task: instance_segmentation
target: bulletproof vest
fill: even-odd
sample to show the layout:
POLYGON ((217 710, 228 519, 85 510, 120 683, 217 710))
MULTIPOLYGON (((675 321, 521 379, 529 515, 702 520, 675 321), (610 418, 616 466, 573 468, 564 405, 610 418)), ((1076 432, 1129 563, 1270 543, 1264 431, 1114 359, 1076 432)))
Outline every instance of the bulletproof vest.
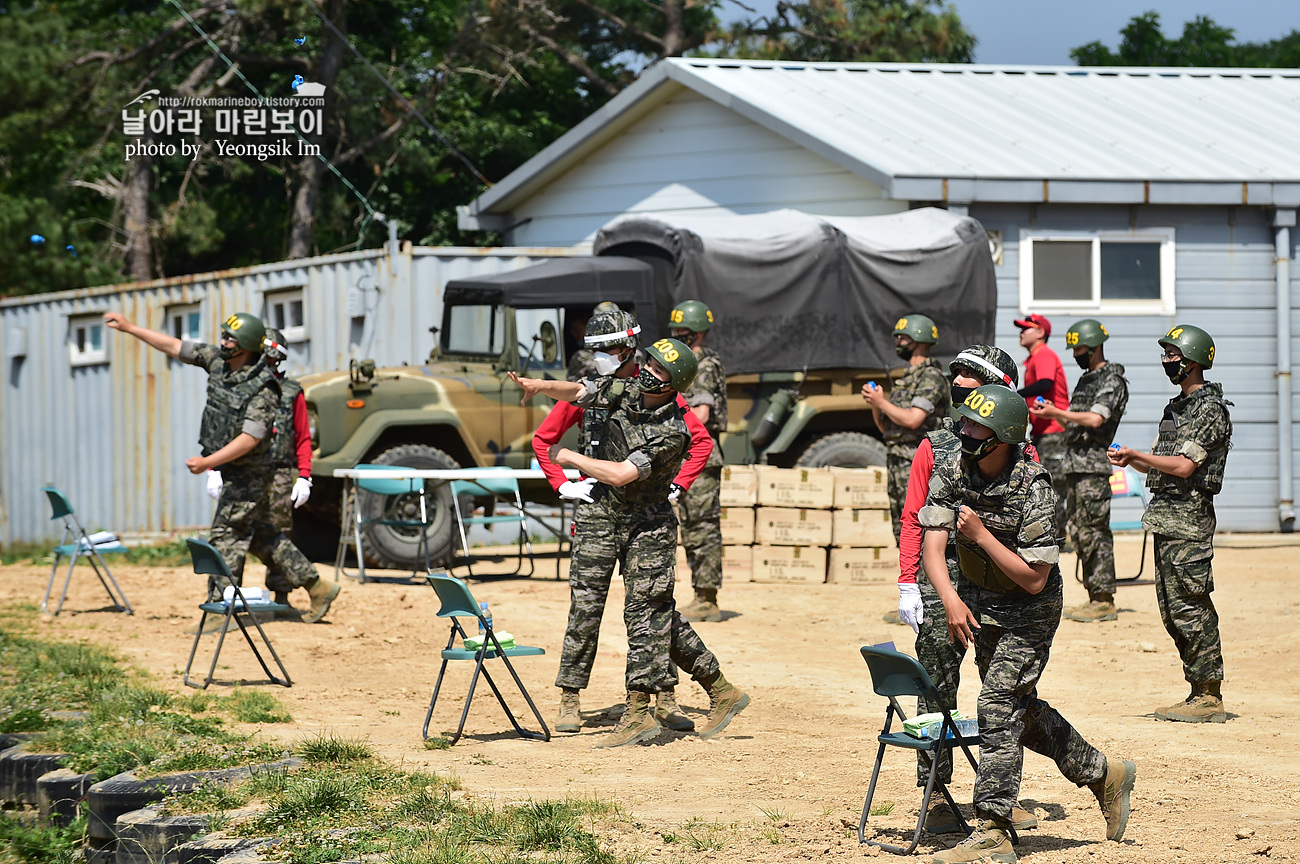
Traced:
MULTIPOLYGON (((686 428, 680 409, 674 400, 651 412, 632 411, 625 406, 624 410, 613 412, 609 418, 596 458, 613 462, 624 462, 630 454, 662 436, 667 428, 677 426, 680 433, 687 436, 686 428)), ((622 487, 596 486, 597 494, 609 495, 614 502, 621 502, 632 508, 652 507, 666 502, 673 481, 681 464, 668 471, 653 472, 648 476, 634 481, 622 487)))
POLYGON ((277 378, 281 393, 280 403, 275 418, 275 426, 269 457, 271 464, 277 468, 284 467, 297 468, 296 440, 296 430, 293 417, 294 407, 298 394, 302 393, 302 387, 293 379, 286 376, 277 378))
MULTIPOLYGON (((1178 455, 1178 450, 1182 443, 1190 438, 1190 428, 1198 401, 1207 400, 1217 405, 1227 419, 1229 441, 1233 427, 1227 407, 1232 404, 1223 399, 1221 384, 1207 383, 1185 399, 1177 397, 1165 406, 1152 454, 1159 456, 1178 455)), ((1147 489, 1153 493, 1158 492, 1174 497, 1188 497, 1193 491, 1212 496, 1221 490, 1228 448, 1224 446, 1208 452, 1206 460, 1186 479, 1155 470, 1148 472, 1146 480, 1147 489)))
MULTIPOLYGON (((223 367, 223 371, 209 374, 207 400, 202 417, 199 442, 204 456, 210 455, 233 441, 241 433, 249 401, 265 387, 279 387, 268 365, 259 362, 249 364, 235 372, 228 371, 228 367, 223 367)), ((267 447, 260 447, 239 462, 244 463, 256 454, 259 462, 266 458, 267 447)))
POLYGON ((613 410, 620 406, 628 386, 622 378, 611 383, 607 394, 610 404, 606 407, 593 407, 584 409, 580 426, 579 451, 588 458, 596 458, 601 446, 605 429, 613 410))
MULTIPOLYGON (((1127 402, 1127 395, 1124 400, 1103 424, 1095 429, 1072 423, 1065 424, 1066 445, 1078 449, 1106 448, 1113 442, 1127 402)), ((1070 411, 1087 412, 1096 402, 1096 397, 1108 381, 1123 375, 1123 368, 1111 361, 1094 372, 1085 373, 1080 379, 1071 398, 1070 411)))
MULTIPOLYGON (((1011 476, 1002 492, 995 497, 969 486, 960 472, 962 506, 972 506, 982 522, 999 542, 1013 550, 1019 546, 1018 537, 1022 514, 1013 501, 1019 492, 1028 490, 1028 485, 1036 474, 1022 447, 1018 461, 1011 468, 1011 476)), ((1001 593, 1028 593, 1000 568, 984 550, 960 532, 953 531, 957 538, 957 550, 960 569, 965 579, 982 588, 1001 593)), ((957 470, 962 471, 959 463, 957 470)))

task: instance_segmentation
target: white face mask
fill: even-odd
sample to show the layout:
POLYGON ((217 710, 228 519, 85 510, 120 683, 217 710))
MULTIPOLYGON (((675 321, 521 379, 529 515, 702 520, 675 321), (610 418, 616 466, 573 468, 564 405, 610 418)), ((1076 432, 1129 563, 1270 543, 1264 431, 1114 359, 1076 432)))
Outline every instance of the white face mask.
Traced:
POLYGON ((617 371, 623 364, 623 359, 618 356, 603 352, 594 352, 594 363, 598 374, 602 376, 610 375, 617 371))

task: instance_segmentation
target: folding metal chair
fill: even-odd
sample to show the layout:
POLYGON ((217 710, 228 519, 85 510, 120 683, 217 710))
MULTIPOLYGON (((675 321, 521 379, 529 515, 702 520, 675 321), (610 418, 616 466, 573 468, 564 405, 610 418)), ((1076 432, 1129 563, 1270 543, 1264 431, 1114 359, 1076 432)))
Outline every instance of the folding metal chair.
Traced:
POLYGON ((437 594, 440 604, 437 617, 451 617, 451 628, 448 643, 441 653, 442 662, 421 733, 425 739, 430 738, 428 730, 448 664, 453 661, 474 660, 475 667, 456 731, 449 740, 453 744, 461 737, 480 674, 487 682, 516 732, 524 739, 550 741, 550 732, 536 706, 510 662, 511 657, 545 655, 545 650, 539 647, 521 646, 503 648, 490 622, 482 616, 480 607, 466 584, 459 579, 443 574, 431 574, 426 577, 437 594), (541 728, 541 732, 527 730, 516 720, 499 688, 484 665, 484 661, 498 658, 502 660, 541 728), (476 650, 454 647, 458 635, 463 642, 467 634, 457 617, 475 618, 484 629, 483 645, 476 650))
MULTIPOLYGON (((354 480, 351 495, 344 493, 342 526, 335 564, 335 580, 340 582, 340 575, 359 579, 363 584, 367 581, 362 537, 364 528, 369 525, 382 525, 401 528, 414 528, 420 530, 416 548, 423 554, 425 576, 430 572, 430 560, 428 544, 428 497, 424 480, 416 478, 368 478, 354 480), (362 491, 387 498, 382 517, 377 518, 362 517, 359 496, 362 491), (346 572, 345 557, 349 546, 353 547, 357 560, 358 570, 356 575, 346 572), (352 540, 348 539, 347 525, 352 525, 352 540), (418 511, 419 518, 403 518, 408 512, 412 517, 418 511)), ((358 464, 357 469, 403 471, 402 466, 358 464)), ((412 579, 421 574, 417 566, 412 569, 412 579)))
POLYGON ((102 556, 106 554, 119 554, 127 552, 127 548, 119 542, 97 545, 92 540, 77 517, 66 495, 55 487, 49 486, 42 489, 49 501, 53 514, 51 519, 63 519, 64 532, 59 544, 54 549, 55 554, 50 579, 40 607, 45 613, 61 561, 65 556, 69 558, 67 574, 60 598, 53 615, 59 614, 67 596, 73 570, 78 560, 84 557, 90 563, 116 610, 133 616, 133 609, 102 556))
POLYGON ((478 497, 491 496, 490 514, 477 517, 464 515, 458 503, 453 507, 459 530, 462 552, 469 576, 473 578, 472 561, 467 542, 466 525, 489 525, 515 523, 519 524, 519 531, 516 569, 510 573, 501 575, 521 575, 532 576, 535 571, 535 562, 527 522, 528 514, 523 504, 517 480, 512 477, 453 480, 450 485, 454 502, 458 502, 462 495, 478 497), (515 514, 498 516, 494 513, 499 496, 508 496, 502 503, 514 509, 515 514), (526 575, 522 573, 525 548, 530 569, 526 575))
POLYGON ((199 605, 202 614, 183 676, 185 685, 205 690, 213 681, 218 660, 232 619, 236 624, 271 683, 287 687, 293 686, 288 673, 257 618, 257 613, 273 613, 291 609, 289 605, 270 602, 248 602, 220 552, 204 539, 187 538, 186 542, 190 552, 195 573, 208 575, 208 597, 217 596, 213 589, 219 585, 233 585, 233 596, 228 600, 210 600, 199 605), (190 680, 190 671, 209 615, 224 615, 218 636, 218 640, 206 678, 200 683, 190 680), (283 677, 279 679, 273 674, 254 641, 244 621, 245 616, 251 620, 283 677))
MULTIPOLYGON (((1112 493, 1112 500, 1133 497, 1140 499, 1144 510, 1149 502, 1149 497, 1141 473, 1130 467, 1121 468, 1115 467, 1109 479, 1112 493)), ((1145 558, 1149 535, 1140 518, 1136 520, 1112 520, 1109 524, 1111 531, 1120 531, 1143 530, 1143 542, 1139 560, 1140 565, 1137 573, 1129 577, 1117 577, 1117 581, 1126 582, 1140 579, 1145 567, 1145 558)), ((1075 579, 1082 584, 1081 561, 1076 557, 1075 579)))
MULTIPOLYGON (((916 659, 895 650, 891 644, 861 647, 861 652, 869 668, 875 693, 889 699, 883 730, 877 737, 879 747, 858 828, 858 841, 901 855, 910 855, 917 847, 933 791, 938 789, 956 816, 963 831, 969 835, 972 829, 966 822, 945 784, 938 780, 939 754, 960 745, 973 769, 977 769, 977 762, 969 748, 980 744, 979 735, 960 736, 950 715, 952 707, 945 703, 926 671, 916 659), (902 847, 866 839, 865 834, 873 798, 886 749, 891 746, 922 752, 929 764, 929 773, 914 834, 910 846, 902 847), (944 716, 937 738, 916 738, 902 731, 891 733, 891 724, 896 716, 900 722, 908 719, 897 699, 902 696, 924 697, 928 705, 937 708, 944 716)), ((1013 842, 1017 840, 1013 829, 1013 842)))

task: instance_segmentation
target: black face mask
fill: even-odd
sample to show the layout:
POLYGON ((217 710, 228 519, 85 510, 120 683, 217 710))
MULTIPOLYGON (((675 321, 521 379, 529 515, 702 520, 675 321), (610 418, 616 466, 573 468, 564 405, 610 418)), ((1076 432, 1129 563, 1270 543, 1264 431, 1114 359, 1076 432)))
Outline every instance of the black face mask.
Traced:
POLYGON ((1162 366, 1166 375, 1173 384, 1180 384, 1186 379, 1191 370, 1185 367, 1185 360, 1174 360, 1172 361, 1162 361, 1162 366))
POLYGON ((963 404, 968 396, 978 388, 968 387, 953 384, 950 389, 951 395, 951 404, 955 407, 963 404))
POLYGON ((240 350, 238 346, 227 346, 229 345, 218 345, 219 355, 223 360, 229 360, 240 350))
POLYGON ((1091 356, 1091 352, 1080 355, 1074 355, 1075 362, 1081 369, 1086 370, 1090 369, 1091 356))
POLYGON ((658 379, 648 367, 643 367, 640 371, 637 378, 637 383, 642 393, 649 395, 656 395, 666 392, 671 389, 671 382, 658 379))
POLYGON ((897 345, 895 349, 897 356, 904 360, 910 360, 914 353, 912 346, 897 345))
POLYGON ((986 439, 978 439, 963 432, 958 434, 961 442, 963 457, 971 461, 978 463, 988 456, 1000 443, 996 436, 991 436, 986 439))

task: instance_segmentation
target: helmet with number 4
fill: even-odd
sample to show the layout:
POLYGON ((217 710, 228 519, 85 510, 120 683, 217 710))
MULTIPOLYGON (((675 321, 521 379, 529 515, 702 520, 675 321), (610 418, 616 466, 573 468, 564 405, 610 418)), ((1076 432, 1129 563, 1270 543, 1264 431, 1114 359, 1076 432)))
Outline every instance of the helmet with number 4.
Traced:
POLYGON ((956 410, 958 414, 992 430, 995 438, 1004 443, 1018 444, 1024 442, 1029 423, 1029 412, 1025 399, 1009 388, 998 384, 988 384, 975 389, 956 410))
POLYGON ((603 351, 613 347, 637 347, 636 334, 640 333, 641 329, 633 315, 616 307, 613 311, 596 311, 587 322, 584 341, 587 347, 597 351, 603 351))
POLYGON ((249 313, 240 312, 231 315, 222 324, 221 331, 233 337, 239 349, 258 352, 263 350, 266 333, 265 325, 260 318, 249 313))
POLYGON ((1099 346, 1109 338, 1108 331, 1102 323, 1094 319, 1083 319, 1071 325, 1065 335, 1066 346, 1072 349, 1081 346, 1091 348, 1099 346))
POLYGON ((679 340, 669 338, 656 341, 647 350, 648 356, 659 362, 669 373, 671 387, 679 393, 687 391, 695 379, 698 367, 698 362, 694 352, 679 340))
POLYGON ((714 324, 714 317, 709 307, 699 300, 688 300, 678 304, 669 314, 669 328, 689 330, 694 333, 707 332, 714 324))
POLYGON ((1166 335, 1158 340, 1160 345, 1177 349, 1185 359, 1199 364, 1205 369, 1212 369, 1215 353, 1214 339, 1204 330, 1192 325, 1177 324, 1166 335))
POLYGON ((938 340, 938 331, 935 322, 927 316, 913 313, 901 318, 896 323, 893 330, 893 336, 905 335, 917 343, 935 344, 938 340))

